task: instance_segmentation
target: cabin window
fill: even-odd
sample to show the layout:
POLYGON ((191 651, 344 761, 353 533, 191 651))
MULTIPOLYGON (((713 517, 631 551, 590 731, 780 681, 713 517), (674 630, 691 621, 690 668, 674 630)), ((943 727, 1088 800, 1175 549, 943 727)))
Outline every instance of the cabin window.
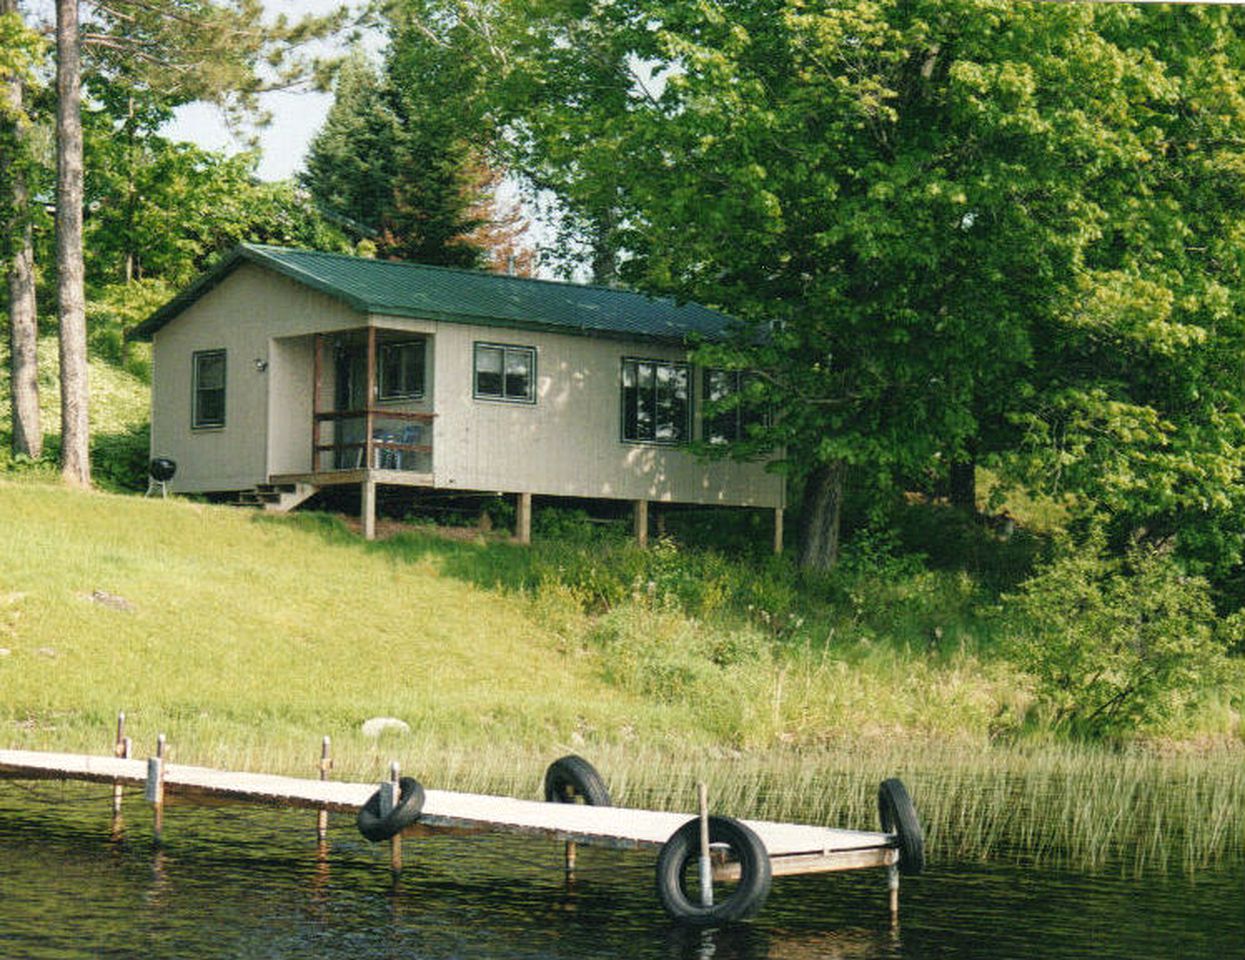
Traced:
POLYGON ((720 444, 741 440, 747 437, 749 424, 765 423, 763 414, 747 406, 746 398, 739 396, 734 405, 723 409, 714 410, 713 405, 722 403, 741 394, 754 374, 738 371, 714 369, 706 369, 704 373, 702 393, 706 405, 703 426, 703 438, 707 443, 720 444))
POLYGON ((536 359, 536 350, 531 347, 476 342, 474 354, 474 398, 535 403, 536 359))
POLYGON ((197 351, 193 355, 193 396, 192 427, 196 429, 205 428, 219 428, 225 426, 226 350, 197 351))
POLYGON ((425 383, 425 341, 421 339, 403 341, 383 342, 378 346, 378 371, 377 394, 379 400, 418 399, 424 395, 425 383))
POLYGON ((622 436, 625 441, 675 444, 688 441, 690 433, 690 368, 688 364, 646 359, 624 358, 622 364, 622 436))

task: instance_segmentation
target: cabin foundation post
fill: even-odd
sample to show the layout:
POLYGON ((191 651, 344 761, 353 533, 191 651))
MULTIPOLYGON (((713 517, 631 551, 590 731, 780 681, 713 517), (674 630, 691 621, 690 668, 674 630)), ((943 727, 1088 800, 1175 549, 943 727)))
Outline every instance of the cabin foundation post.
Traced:
POLYGON ((899 894, 900 876, 898 864, 891 864, 887 867, 889 899, 889 909, 892 923, 897 923, 899 916, 899 894))
POLYGON ((638 546, 645 549, 648 544, 648 500, 638 499, 634 501, 633 528, 634 536, 638 546))
POLYGON ((146 785, 145 799, 153 805, 154 817, 154 840, 157 845, 162 844, 163 824, 164 789, 163 781, 166 738, 164 734, 160 734, 157 739, 157 747, 156 756, 148 758, 148 771, 146 785))
MULTIPOLYGON (((324 736, 322 742, 321 758, 319 765, 319 779, 323 782, 329 780, 329 775, 332 768, 332 760, 330 754, 330 736, 324 736)), ((323 846, 327 840, 328 812, 327 808, 321 808, 317 815, 317 840, 319 845, 323 846)))
POLYGON ((362 482, 362 499, 361 516, 364 539, 370 541, 375 539, 376 503, 376 484, 374 480, 368 479, 362 482))
POLYGON ((784 547, 783 538, 784 508, 778 506, 774 511, 773 551, 775 555, 781 555, 784 547))
POLYGON ((531 543, 532 495, 529 491, 517 494, 515 529, 515 538, 518 543, 526 545, 531 543))

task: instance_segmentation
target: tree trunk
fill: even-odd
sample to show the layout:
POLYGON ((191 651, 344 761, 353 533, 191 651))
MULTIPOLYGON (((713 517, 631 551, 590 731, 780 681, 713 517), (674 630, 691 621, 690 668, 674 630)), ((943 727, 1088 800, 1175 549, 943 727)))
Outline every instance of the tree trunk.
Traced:
POLYGON ((964 460, 951 462, 949 470, 949 498, 952 505, 963 509, 975 516, 977 508, 976 498, 975 458, 970 456, 964 460))
MULTIPOLYGON (((13 153, 18 159, 0 156, 0 172, 6 172, 11 186, 10 200, 12 217, 7 227, 12 247, 12 255, 8 273, 8 310, 10 322, 10 382, 12 427, 11 444, 13 453, 37 458, 42 455, 43 440, 37 377, 37 311, 34 270, 33 237, 30 216, 28 187, 21 164, 24 125, 21 120, 24 95, 23 83, 20 77, 15 77, 8 83, 7 96, 14 118, 12 131, 16 148, 13 153)), ((17 13, 16 0, 0 0, 0 15, 17 13)))
POLYGON ((56 229, 61 398, 61 475, 70 485, 90 486, 87 358, 83 250, 83 144, 81 120, 80 49, 78 26, 78 0, 57 0, 57 162, 56 229))
POLYGON ((824 572, 832 569, 839 560, 839 538, 846 467, 840 460, 816 467, 807 479, 800 510, 800 544, 798 563, 802 569, 824 572))
POLYGON ((37 375, 37 319, 32 232, 29 220, 28 195, 24 175, 15 172, 12 187, 12 200, 15 212, 14 248, 8 276, 9 290, 10 348, 10 381, 12 424, 11 446, 14 454, 24 454, 36 459, 42 456, 43 442, 37 375))
POLYGON ((614 235, 616 218, 613 209, 606 209, 594 216, 592 226, 591 247, 592 283, 605 286, 612 286, 618 281, 617 254, 617 241, 614 235))

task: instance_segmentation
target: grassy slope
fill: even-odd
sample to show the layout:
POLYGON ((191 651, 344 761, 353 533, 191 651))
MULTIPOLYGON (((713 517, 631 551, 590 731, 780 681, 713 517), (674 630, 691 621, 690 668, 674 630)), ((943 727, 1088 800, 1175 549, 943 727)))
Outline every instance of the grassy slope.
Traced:
MULTIPOLYGON (((157 732, 167 732, 175 760, 312 775, 322 734, 333 736, 337 777, 380 777, 392 758, 434 786, 535 796, 544 764, 562 752, 584 752, 605 771, 617 802, 686 810, 697 779, 707 780, 715 807, 732 813, 872 827, 877 781, 901 773, 918 800, 933 856, 1050 858, 1090 867, 1123 860, 1139 867, 1214 864, 1245 842, 1245 772, 1238 750, 1203 756, 1116 755, 1062 745, 990 746, 981 736, 956 739, 925 730, 879 727, 868 740, 842 738, 789 747, 782 736, 743 752, 706 724, 701 703, 646 694, 608 680, 603 656, 555 604, 484 584, 481 566, 464 578, 461 551, 367 545, 318 518, 280 518, 183 502, 72 492, 48 484, 0 482, 5 547, 0 557, 0 708, 0 746, 107 752, 116 711, 126 709, 137 756, 150 752, 157 732), (398 715, 414 727, 411 736, 367 740, 358 725, 373 715, 398 715), (95 590, 124 599, 132 610, 119 610, 90 599, 95 590)), ((753 675, 777 680, 782 697, 762 689, 756 723, 772 710, 799 718, 824 699, 864 691, 859 714, 886 718, 900 702, 927 700, 923 709, 946 714, 957 676, 980 697, 985 687, 969 659, 932 667, 920 657, 864 655, 853 663, 833 661, 818 673, 805 700, 798 691, 800 659, 721 674, 733 697, 753 675)))
MULTIPOLYGON (((149 419, 150 389, 140 378, 98 358, 91 358, 88 374, 91 392, 90 415, 93 435, 123 433, 143 426, 149 419)), ((40 399, 42 423, 45 434, 59 434, 59 364, 56 338, 51 336, 40 339, 38 355, 40 399)), ((10 420, 9 358, 7 336, 0 345, 0 425, 7 431, 10 420)))
POLYGON ((366 752, 354 731, 368 715, 397 715, 444 744, 567 744, 581 731, 609 740, 637 733, 659 740, 673 731, 691 735, 685 709, 653 706, 605 685, 587 659, 563 651, 561 639, 533 620, 531 607, 519 598, 499 596, 438 573, 434 562, 403 566, 349 538, 333 544, 306 523, 267 522, 254 513, 175 502, 75 493, 35 484, 0 484, 0 515, 5 516, 5 549, 0 557, 0 645, 12 652, 0 659, 4 743, 48 748, 100 747, 117 710, 127 710, 136 742, 149 741, 161 730, 189 757, 214 763, 260 743, 266 759, 280 766, 327 734, 342 742, 339 752, 366 752), (134 610, 120 611, 89 599, 96 590, 123 598, 134 610))

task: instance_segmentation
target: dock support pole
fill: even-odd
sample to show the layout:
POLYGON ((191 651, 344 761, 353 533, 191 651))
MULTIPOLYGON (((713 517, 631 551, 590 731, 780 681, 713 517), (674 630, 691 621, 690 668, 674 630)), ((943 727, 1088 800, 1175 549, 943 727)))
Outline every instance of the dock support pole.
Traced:
POLYGON ((367 478, 362 484, 362 499, 361 518, 363 529, 364 539, 370 541, 375 539, 376 509, 376 481, 367 478))
POLYGON ((157 751, 155 756, 148 759, 148 771, 145 796, 147 801, 153 805, 154 813, 154 840, 157 845, 162 844, 163 822, 164 790, 163 780, 166 738, 164 734, 160 734, 157 739, 157 751))
POLYGON ((565 848, 565 871, 567 882, 573 881, 576 867, 577 851, 576 841, 566 841, 565 848))
POLYGON ((637 545, 641 548, 646 548, 648 544, 648 501, 642 499, 634 500, 633 531, 637 545))
POLYGON ((784 510, 781 506, 774 510, 774 522, 773 551, 775 555, 781 555, 783 552, 784 544, 783 540, 784 536, 783 526, 784 522, 784 510))
POLYGON ((897 864, 890 864, 888 870, 889 909, 892 923, 897 923, 899 916, 899 894, 900 876, 899 869, 897 864))
POLYGON ((517 495, 516 517, 515 524, 515 537, 519 544, 528 545, 531 541, 532 497, 531 492, 522 492, 517 495))
MULTIPOLYGON (((398 762, 394 761, 390 766, 390 780, 388 784, 390 801, 387 806, 385 802, 386 791, 382 791, 381 802, 382 814, 387 816, 389 811, 396 807, 400 799, 400 768, 398 762)), ((391 870, 392 874, 395 880, 402 870, 402 836, 400 831, 390 838, 391 870)))
MULTIPOLYGON (((327 781, 332 767, 332 762, 330 754, 330 736, 324 736, 322 742, 321 758, 319 765, 319 781, 327 781)), ((319 845, 323 846, 327 840, 328 814, 327 808, 322 808, 318 811, 317 820, 317 840, 319 845)))
MULTIPOLYGON (((119 758, 128 759, 129 755, 128 739, 125 735, 125 712, 118 712, 116 737, 114 745, 114 755, 119 758)), ((118 782, 113 785, 112 814, 112 831, 115 836, 119 832, 121 825, 122 802, 124 790, 123 786, 118 782)))
POLYGON ((706 784, 702 781, 698 785, 698 789, 700 832, 700 852, 699 869, 701 905, 707 908, 713 906, 712 869, 710 854, 708 800, 706 784))

